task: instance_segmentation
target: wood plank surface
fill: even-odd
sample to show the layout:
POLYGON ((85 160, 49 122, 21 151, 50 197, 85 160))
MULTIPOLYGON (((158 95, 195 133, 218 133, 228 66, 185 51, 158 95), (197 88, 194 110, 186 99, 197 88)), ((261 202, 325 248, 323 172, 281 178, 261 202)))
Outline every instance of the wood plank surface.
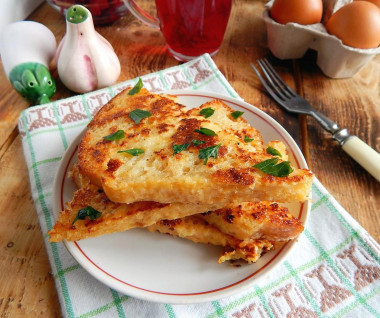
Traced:
MULTIPOLYGON (((224 42, 214 60, 221 71, 242 98, 266 112, 284 126, 302 148, 315 175, 337 200, 376 240, 380 241, 379 225, 380 217, 377 211, 380 206, 380 184, 344 153, 335 141, 311 119, 288 114, 277 106, 265 92, 248 64, 259 58, 268 56, 287 83, 301 93, 319 110, 361 138, 378 151, 380 150, 380 55, 373 60, 353 78, 336 80, 325 77, 316 65, 316 55, 313 51, 298 61, 281 61, 272 57, 266 46, 266 33, 262 15, 265 1, 235 0, 224 42)), ((12 88, 0 68, 0 239, 1 243, 0 266, 2 274, 0 284, 0 317, 60 317, 60 308, 43 241, 43 234, 40 229, 30 192, 27 168, 24 162, 20 138, 17 128, 18 115, 29 105, 12 88)), ((111 25, 96 28, 98 32, 111 42, 121 62, 122 71, 119 82, 179 64, 167 52, 161 33, 141 24, 130 14, 126 15, 111 25)), ((31 15, 30 19, 45 24, 54 34, 59 42, 65 32, 65 22, 63 17, 45 3, 31 15)), ((57 80, 57 91, 54 100, 74 95, 61 84, 55 71, 54 76, 57 80)), ((144 1, 151 8, 151 3, 144 1)))

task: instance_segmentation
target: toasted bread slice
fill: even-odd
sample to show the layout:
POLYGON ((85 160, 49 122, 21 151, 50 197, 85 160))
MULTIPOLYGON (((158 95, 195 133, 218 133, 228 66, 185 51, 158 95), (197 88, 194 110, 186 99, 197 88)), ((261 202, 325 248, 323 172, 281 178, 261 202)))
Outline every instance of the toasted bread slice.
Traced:
MULTIPOLYGON (((215 245, 230 246, 238 244, 238 241, 256 239, 265 239, 273 241, 286 241, 295 237, 304 229, 299 220, 291 216, 287 209, 271 202, 246 203, 205 213, 199 214, 199 211, 208 211, 214 207, 210 206, 177 203, 163 204, 155 202, 138 202, 130 204, 121 204, 110 201, 102 190, 91 184, 88 178, 79 171, 78 165, 74 165, 69 174, 79 189, 74 194, 74 198, 60 214, 58 221, 49 233, 51 241, 57 242, 66 239, 70 241, 83 239, 110 233, 124 231, 136 227, 146 227, 164 219, 169 225, 171 220, 191 215, 197 214, 198 223, 208 223, 213 225, 213 230, 209 236, 210 230, 206 228, 205 233, 199 233, 205 243, 205 237, 211 237, 207 242, 215 245), (79 210, 89 206, 102 213, 101 218, 94 220, 77 220, 73 226, 72 224, 79 210), (221 243, 221 235, 235 241, 221 243), (211 239, 216 239, 217 243, 213 243, 211 239)), ((195 231, 200 229, 195 227, 195 231)))
POLYGON ((132 228, 141 227, 145 227, 163 219, 171 219, 199 213, 199 211, 208 211, 212 206, 207 205, 172 203, 173 204, 148 201, 128 204, 115 203, 109 200, 103 191, 92 185, 89 185, 76 191, 72 200, 60 214, 59 219, 49 233, 51 242, 58 242, 63 240, 74 241, 116 232, 121 232, 132 228), (84 220, 77 220, 72 224, 81 209, 88 207, 89 206, 102 213, 100 217, 93 220, 87 218, 84 220))
POLYGON ((153 201, 165 203, 178 202, 197 204, 229 204, 233 202, 242 202, 260 200, 283 202, 303 201, 307 199, 311 187, 312 173, 308 170, 296 169, 288 176, 278 177, 264 173, 252 165, 274 157, 266 152, 263 140, 259 132, 248 124, 242 116, 234 119, 232 115, 233 110, 222 102, 217 100, 205 104, 200 107, 189 110, 166 97, 149 93, 143 88, 138 94, 128 96, 128 90, 122 92, 110 101, 95 115, 81 141, 78 154, 80 167, 90 178, 92 183, 104 189, 109 199, 115 202, 128 203, 139 201, 153 201), (143 119, 138 123, 130 117, 136 109, 147 111, 152 115, 143 119), (125 137, 119 140, 109 141, 103 138, 119 130, 124 131, 125 137), (215 113, 206 118, 199 112, 209 108, 213 109, 215 113), (140 154, 135 157, 122 151, 139 148, 140 154), (174 153, 173 146, 184 146, 182 151, 174 153), (252 140, 247 142, 245 136, 252 140))
POLYGON ((224 208, 210 212, 205 213, 200 215, 203 219, 223 232, 241 240, 258 239, 264 239, 272 241, 287 241, 296 237, 302 232, 304 228, 301 221, 297 218, 290 214, 288 209, 272 202, 263 201, 259 202, 246 202, 230 208, 224 208))
POLYGON ((87 177, 79 172, 78 168, 75 164, 71 171, 71 176, 79 189, 75 191, 73 199, 59 215, 59 219, 49 233, 51 242, 58 242, 63 240, 74 241, 116 232, 121 232, 132 228, 143 227, 153 224, 163 219, 173 219, 195 214, 201 211, 205 212, 216 207, 211 205, 206 205, 175 203, 170 204, 147 201, 145 202, 136 202, 129 204, 116 203, 109 200, 104 192, 96 186, 92 185, 87 177), (100 212, 102 216, 93 220, 87 218, 83 220, 78 219, 73 223, 80 210, 89 206, 100 212))
POLYGON ((189 216, 181 219, 171 220, 163 220, 146 228, 152 232, 158 231, 158 232, 187 239, 197 243, 211 244, 224 247, 224 250, 218 261, 220 263, 229 260, 243 259, 249 263, 253 263, 257 261, 263 253, 272 249, 274 245, 269 240, 256 240, 242 241, 220 231, 208 223, 196 216, 189 216))

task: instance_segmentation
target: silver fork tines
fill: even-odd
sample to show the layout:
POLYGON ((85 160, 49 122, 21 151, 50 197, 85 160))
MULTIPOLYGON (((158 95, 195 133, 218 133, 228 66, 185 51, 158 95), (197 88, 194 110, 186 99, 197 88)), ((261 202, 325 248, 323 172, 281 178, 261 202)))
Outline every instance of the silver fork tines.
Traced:
POLYGON ((264 73, 266 77, 279 96, 285 101, 287 97, 288 98, 296 97, 297 95, 290 87, 285 84, 285 83, 279 76, 273 68, 271 64, 265 59, 262 59, 257 61, 264 73))
POLYGON ((345 151, 369 172, 380 182, 380 154, 357 137, 349 134, 346 128, 340 129, 338 124, 328 118, 324 115, 318 112, 312 107, 308 101, 300 96, 295 92, 284 82, 266 59, 259 60, 256 60, 264 76, 264 78, 255 66, 251 63, 252 67, 262 84, 275 101, 287 110, 287 111, 300 114, 311 115, 323 128, 331 133, 333 138, 339 142, 343 149, 345 151))
POLYGON ((257 62, 265 77, 265 80, 263 77, 255 66, 251 63, 253 69, 264 87, 274 100, 288 111, 293 113, 310 115, 316 119, 323 128, 333 134, 339 130, 339 125, 314 109, 312 107, 308 101, 300 96, 284 82, 274 69, 270 63, 265 58, 257 60, 257 62))

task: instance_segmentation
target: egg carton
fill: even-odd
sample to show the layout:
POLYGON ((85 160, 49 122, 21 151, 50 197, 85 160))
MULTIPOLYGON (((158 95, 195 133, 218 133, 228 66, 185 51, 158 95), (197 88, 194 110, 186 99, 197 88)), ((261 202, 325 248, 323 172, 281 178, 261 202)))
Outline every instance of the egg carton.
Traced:
POLYGON ((360 49, 351 47, 343 44, 341 40, 335 36, 329 34, 322 23, 327 21, 330 15, 346 4, 352 2, 352 0, 323 0, 324 14, 323 12, 322 22, 310 25, 303 25, 296 23, 279 24, 269 17, 269 12, 274 0, 267 2, 267 9, 263 12, 263 17, 266 24, 267 32, 267 41, 268 47, 274 56, 280 59, 297 59, 303 57, 308 49, 314 49, 317 53, 317 64, 323 73, 330 78, 348 78, 353 76, 372 59, 380 52, 380 47, 369 49, 360 49))

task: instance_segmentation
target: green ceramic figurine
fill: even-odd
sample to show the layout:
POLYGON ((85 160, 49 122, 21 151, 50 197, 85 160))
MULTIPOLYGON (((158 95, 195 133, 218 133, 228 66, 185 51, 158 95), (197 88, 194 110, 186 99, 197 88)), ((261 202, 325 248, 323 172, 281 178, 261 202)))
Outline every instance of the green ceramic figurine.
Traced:
POLYGON ((3 31, 0 41, 0 53, 4 71, 15 90, 19 93, 32 104, 43 104, 49 102, 56 90, 55 83, 49 71, 48 67, 56 52, 56 41, 54 36, 50 30, 40 23, 29 21, 23 21, 10 24, 3 31))

